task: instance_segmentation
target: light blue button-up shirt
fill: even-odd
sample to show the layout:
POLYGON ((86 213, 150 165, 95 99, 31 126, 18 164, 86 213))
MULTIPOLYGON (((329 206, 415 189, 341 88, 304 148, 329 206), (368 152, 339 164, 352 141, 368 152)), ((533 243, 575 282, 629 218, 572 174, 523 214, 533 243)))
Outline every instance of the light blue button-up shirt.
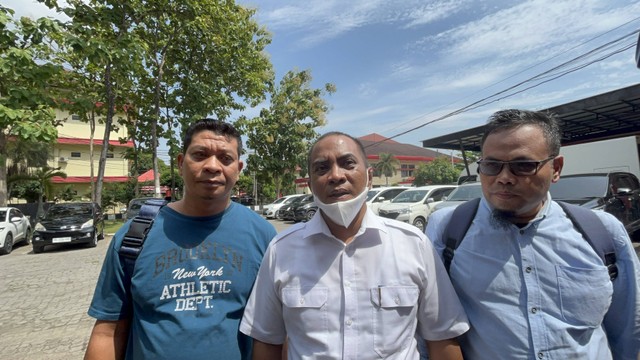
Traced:
MULTIPOLYGON (((619 276, 612 282, 602 261, 589 244, 573 226, 560 207, 549 197, 535 219, 523 228, 512 225, 507 228, 496 228, 489 223, 491 209, 483 198, 475 218, 459 248, 455 251, 450 272, 451 279, 469 318, 471 329, 459 339, 466 359, 591 359, 595 360, 618 359, 637 359, 640 343, 640 263, 623 225, 610 214, 600 211, 596 212, 614 238, 619 276)), ((426 232, 441 256, 446 242, 442 237, 444 230, 451 217, 454 208, 446 208, 431 214, 426 232)))

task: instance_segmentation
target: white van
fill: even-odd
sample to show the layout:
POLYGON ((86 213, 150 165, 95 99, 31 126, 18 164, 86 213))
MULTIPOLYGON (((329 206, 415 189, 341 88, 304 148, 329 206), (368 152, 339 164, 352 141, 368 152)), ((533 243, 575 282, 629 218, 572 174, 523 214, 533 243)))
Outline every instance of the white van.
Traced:
POLYGON ((379 216, 390 218, 415 225, 423 232, 426 225, 426 219, 431 212, 434 206, 458 186, 456 185, 429 185, 421 187, 412 188, 402 192, 389 203, 381 206, 379 210, 379 216))
POLYGON ((377 215, 380 207, 384 204, 388 203, 399 194, 404 191, 411 188, 407 187, 395 186, 389 187, 383 187, 373 188, 368 191, 366 203, 369 208, 377 215))

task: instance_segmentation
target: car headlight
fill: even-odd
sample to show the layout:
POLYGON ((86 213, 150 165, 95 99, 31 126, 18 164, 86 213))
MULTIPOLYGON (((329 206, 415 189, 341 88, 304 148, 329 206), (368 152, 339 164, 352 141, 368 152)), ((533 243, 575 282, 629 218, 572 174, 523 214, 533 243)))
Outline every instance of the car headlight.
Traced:
POLYGON ((81 225, 81 229, 92 228, 93 226, 93 219, 90 220, 86 222, 81 225))
POLYGON ((409 208, 401 208, 403 209, 399 209, 398 212, 400 214, 407 214, 411 211, 410 210, 409 208))
POLYGON ((37 223, 34 229, 36 231, 46 231, 46 229, 41 223, 37 223))

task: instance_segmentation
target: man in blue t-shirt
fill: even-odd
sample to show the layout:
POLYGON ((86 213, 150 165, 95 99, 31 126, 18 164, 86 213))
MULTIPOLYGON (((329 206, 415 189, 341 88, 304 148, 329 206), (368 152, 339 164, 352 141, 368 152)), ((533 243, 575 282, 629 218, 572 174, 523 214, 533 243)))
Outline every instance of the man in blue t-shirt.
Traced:
POLYGON ((242 146, 239 132, 232 125, 216 120, 205 119, 194 123, 187 129, 183 142, 183 153, 176 158, 184 183, 184 195, 181 200, 170 203, 161 209, 147 235, 144 247, 137 258, 129 286, 118 250, 130 224, 123 226, 111 241, 88 313, 97 319, 90 338, 85 359, 198 359, 209 358, 232 359, 248 359, 251 355, 251 339, 237 331, 267 244, 276 235, 275 228, 254 212, 241 205, 230 201, 230 195, 243 167, 240 157, 242 146))

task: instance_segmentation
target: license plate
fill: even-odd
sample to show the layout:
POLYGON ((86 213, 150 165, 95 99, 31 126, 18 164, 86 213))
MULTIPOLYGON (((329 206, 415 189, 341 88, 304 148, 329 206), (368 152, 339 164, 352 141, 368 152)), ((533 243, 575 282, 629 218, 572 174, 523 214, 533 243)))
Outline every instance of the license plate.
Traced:
POLYGON ((57 237, 59 238, 54 238, 52 239, 52 243, 60 243, 71 242, 71 237, 57 237))

